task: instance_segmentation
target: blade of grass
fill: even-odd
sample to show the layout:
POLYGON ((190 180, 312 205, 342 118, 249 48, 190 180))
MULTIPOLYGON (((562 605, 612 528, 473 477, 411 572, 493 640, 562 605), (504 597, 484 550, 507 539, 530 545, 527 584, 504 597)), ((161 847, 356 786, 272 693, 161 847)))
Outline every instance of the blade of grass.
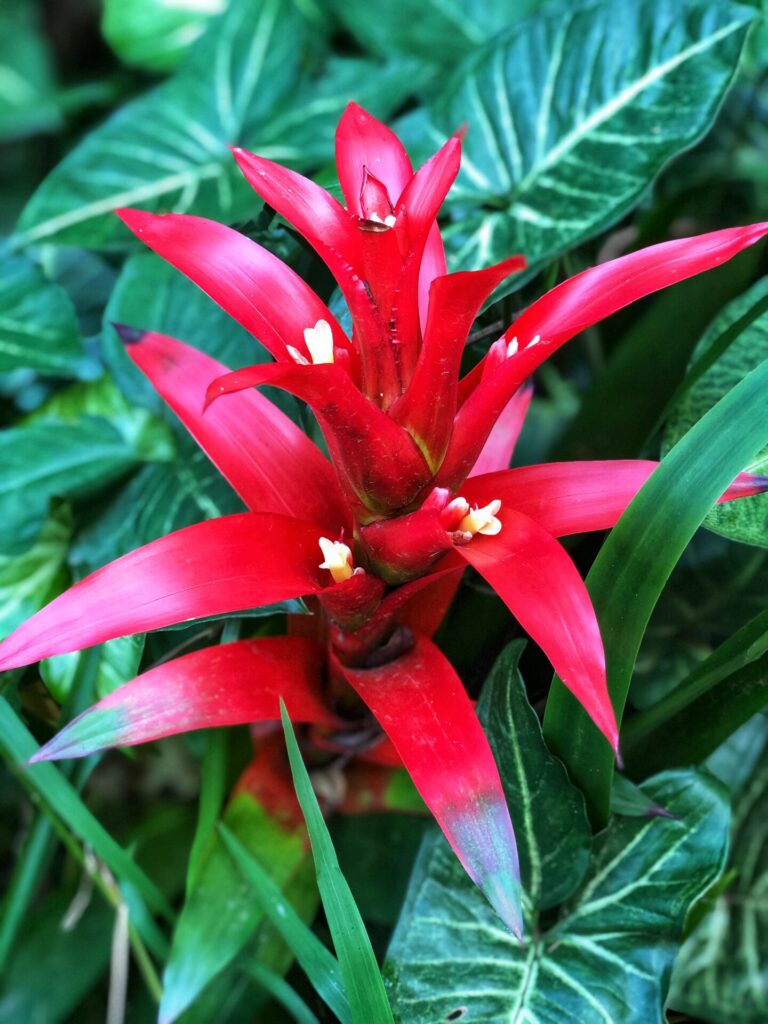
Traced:
MULTIPOLYGON (((605 648, 609 687, 617 717, 621 721, 636 656, 650 616, 669 575, 704 517, 733 479, 768 442, 768 416, 765 412, 768 389, 768 360, 748 374, 697 423, 666 456, 608 536, 586 580, 601 627, 605 648)), ((552 750, 565 762, 573 779, 583 789, 595 824, 607 821, 614 764, 609 746, 561 682, 556 679, 549 694, 544 722, 545 735, 552 750)))
POLYGON ((205 848, 214 831, 218 817, 222 807, 226 792, 227 748, 228 732, 224 729, 212 729, 207 732, 205 753, 202 762, 198 818, 189 857, 186 884, 187 896, 191 891, 195 882, 205 848))
POLYGON ((103 860, 118 879, 124 879, 132 883, 150 908, 170 921, 174 919, 173 911, 161 892, 135 862, 130 854, 114 840, 86 806, 73 786, 52 763, 27 764, 29 758, 40 748, 5 698, 0 698, 0 751, 15 769, 22 784, 40 799, 51 812, 63 820, 71 830, 103 860))
POLYGON ((2 906, 0 929, 0 976, 3 969, 47 861, 55 845, 55 836, 49 820, 40 813, 35 819, 24 843, 2 906))
POLYGON ((293 1019, 299 1024, 320 1024, 319 1020, 295 991, 282 977, 260 964, 254 963, 247 968, 250 976, 290 1013, 293 1019))
POLYGON ((289 947, 318 994, 326 1003, 342 1024, 351 1024, 350 1006, 345 993, 338 961, 301 919, 280 890, 256 859, 252 857, 231 831, 224 824, 219 824, 218 830, 234 861, 245 879, 249 882, 264 913, 289 947))
POLYGON ((295 735, 285 707, 281 700, 281 715, 296 793, 307 825, 316 869, 318 885, 330 931, 338 957, 340 969, 350 1006, 352 1024, 395 1024, 376 958, 352 893, 341 871, 335 851, 296 741, 295 735))

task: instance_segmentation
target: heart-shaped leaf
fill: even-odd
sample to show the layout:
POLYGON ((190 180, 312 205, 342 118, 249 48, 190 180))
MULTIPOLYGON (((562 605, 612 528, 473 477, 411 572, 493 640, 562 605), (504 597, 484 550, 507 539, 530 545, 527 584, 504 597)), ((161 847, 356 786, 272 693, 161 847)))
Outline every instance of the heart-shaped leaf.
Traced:
POLYGON ((408 900, 389 953, 388 968, 395 1011, 410 1024, 433 1024, 442 1021, 560 1024, 566 1019, 585 1024, 661 1024, 672 965, 687 909, 717 876, 725 858, 729 818, 728 803, 721 787, 707 775, 684 771, 661 774, 643 787, 650 800, 668 809, 675 818, 617 818, 597 837, 590 867, 583 884, 554 924, 531 931, 522 945, 502 929, 478 892, 466 881, 443 839, 436 838, 425 846, 415 871, 408 900))

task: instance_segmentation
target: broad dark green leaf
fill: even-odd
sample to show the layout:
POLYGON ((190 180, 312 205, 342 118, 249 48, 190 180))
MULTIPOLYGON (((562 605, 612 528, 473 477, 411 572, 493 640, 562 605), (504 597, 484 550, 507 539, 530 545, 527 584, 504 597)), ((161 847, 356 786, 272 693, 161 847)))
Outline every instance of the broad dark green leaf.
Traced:
POLYGON ((131 4, 120 0, 105 0, 102 15, 102 33, 116 54, 126 63, 155 71, 168 71, 176 67, 188 48, 205 30, 211 17, 222 12, 226 6, 226 0, 177 0, 171 3, 160 0, 132 0, 131 4))
POLYGON ((41 373, 68 378, 80 376, 88 366, 73 307, 65 291, 57 284, 48 280, 34 262, 24 255, 0 251, 0 373, 22 368, 34 370, 41 373))
POLYGON ((528 701, 517 664, 525 642, 516 642, 505 649, 490 674, 477 710, 488 732, 490 742, 501 776, 517 839, 525 897, 537 911, 561 904, 580 883, 587 866, 591 837, 582 798, 569 782, 563 765, 550 754, 543 740, 538 719, 528 701))
POLYGON ((29 540, 27 545, 16 546, 0 552, 0 636, 5 636, 41 608, 66 587, 68 580, 66 565, 67 552, 72 530, 71 515, 67 507, 61 505, 55 508, 39 529, 29 540))
POLYGON ((449 199, 458 213, 445 233, 454 266, 476 269, 521 251, 533 268, 592 236, 627 213, 669 158, 690 146, 709 128, 738 64, 741 48, 754 11, 728 3, 703 4, 695 0, 662 0, 651 5, 641 0, 624 0, 619 18, 612 2, 595 2, 546 9, 475 51, 455 71, 426 115, 417 111, 404 125, 419 150, 438 143, 464 123, 468 126, 461 172, 449 199))
MULTIPOLYGON (((768 358, 768 308, 735 337, 704 372, 697 375, 672 410, 664 436, 664 450, 670 449, 695 422, 751 370, 768 358)), ((709 513, 704 522, 707 527, 731 539, 768 547, 768 493, 720 506, 709 513)), ((692 359, 692 373, 696 373, 696 367, 711 356, 719 341, 731 327, 756 308, 765 308, 768 303, 768 278, 764 278, 738 299, 729 304, 713 322, 694 351, 692 359)), ((768 446, 744 468, 757 473, 768 474, 768 446)))
POLYGON ((0 984, 0 1024, 65 1024, 82 1000, 108 968, 110 957, 110 937, 115 914, 98 894, 94 895, 77 921, 67 928, 61 927, 75 893, 65 890, 51 894, 33 914, 13 952, 0 984))
MULTIPOLYGON (((161 1024, 170 1024, 189 1006, 212 979, 233 960, 263 921, 264 915, 259 905, 250 898, 250 886, 243 879, 218 835, 214 834, 195 871, 195 876, 174 932, 170 957, 163 976, 164 990, 160 1013, 161 1024)), ((234 796, 222 820, 253 857, 258 860, 280 888, 285 888, 306 860, 306 838, 303 828, 284 826, 244 791, 234 796)))
POLYGON ((351 1024, 395 1024, 376 959, 363 921, 348 885, 341 871, 332 842, 298 746, 285 706, 281 701, 281 714, 290 764, 297 796, 305 819, 310 839, 321 899, 339 961, 340 970, 349 1003, 351 1024))
POLYGON ((430 63, 450 66, 501 30, 542 5, 542 0, 519 0, 512 6, 505 0, 477 0, 469 5, 458 0, 403 0, 396 4, 381 0, 333 0, 331 7, 347 29, 371 52, 387 57, 394 53, 422 58, 430 63))
POLYGON ((162 434, 162 442, 157 446, 158 435, 154 425, 149 426, 152 438, 148 453, 143 448, 147 436, 140 431, 133 439, 125 436, 117 424, 103 418, 86 415, 73 422, 57 417, 40 418, 0 433, 0 472, 5 488, 0 497, 0 535, 5 543, 45 515, 50 500, 54 498, 81 499, 97 493, 124 476, 147 459, 168 458, 172 453, 166 432, 162 434))
POLYGON ((391 945, 386 968, 396 1013, 409 1024, 457 1020, 467 1023, 563 1024, 565 1020, 589 1024, 660 1024, 672 966, 687 909, 717 876, 725 859, 729 818, 727 801, 720 786, 707 776, 692 772, 672 772, 657 777, 643 787, 650 798, 673 812, 675 819, 618 817, 597 837, 589 870, 582 885, 554 924, 530 932, 522 945, 500 927, 497 918, 465 876, 441 836, 426 845, 414 874, 410 895, 391 945))
POLYGON ((39 6, 31 0, 14 0, 3 4, 0 10, 0 141, 19 137, 56 128, 59 123, 59 112, 51 97, 54 86, 52 62, 42 30, 39 6))
MULTIPOLYGON (((762 1024, 768 1017, 768 987, 765 983, 765 935, 768 928, 768 903, 765 898, 768 882, 768 743, 766 739, 766 724, 764 719, 759 724, 763 739, 763 749, 749 776, 735 789, 731 846, 729 863, 735 870, 735 880, 716 901, 713 910, 699 925, 683 947, 675 969, 670 1004, 709 1024, 762 1024)), ((745 752, 737 747, 734 752, 740 759, 745 752)))
MULTIPOLYGON (((740 470, 768 443, 768 421, 763 414, 768 383, 768 361, 745 377, 701 419, 669 453, 610 533, 586 580, 599 622, 605 646, 609 689, 619 720, 623 711, 635 659, 650 616, 668 577, 705 515, 740 470)), ((584 792, 598 821, 607 819, 614 755, 571 694, 556 680, 550 691, 545 717, 545 737, 584 792)))
POLYGON ((259 138, 259 129, 277 103, 289 96, 298 75, 305 40, 303 21, 293 4, 274 0, 233 0, 189 53, 176 76, 120 109, 98 128, 85 137, 41 185, 24 210, 19 225, 21 243, 50 239, 98 248, 125 248, 133 238, 113 214, 116 207, 136 205, 146 209, 186 211, 232 219, 260 206, 237 168, 228 147, 234 144, 253 146, 259 138))
POLYGON ((351 1019, 348 999, 345 993, 338 961, 302 919, 261 866, 225 826, 221 826, 220 830, 223 841, 242 874, 249 884, 260 908, 282 937, 309 979, 315 990, 331 1009, 342 1024, 349 1024, 351 1019))

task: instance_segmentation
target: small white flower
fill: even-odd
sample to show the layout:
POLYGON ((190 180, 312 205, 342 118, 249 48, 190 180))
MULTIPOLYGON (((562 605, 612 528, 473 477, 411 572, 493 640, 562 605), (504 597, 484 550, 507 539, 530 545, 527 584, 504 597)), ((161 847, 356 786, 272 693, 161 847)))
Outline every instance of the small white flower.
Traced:
POLYGON ((325 560, 318 567, 329 570, 335 583, 343 582, 355 574, 351 548, 342 542, 334 541, 324 537, 320 537, 318 542, 325 560))
POLYGON ((323 319, 319 319, 314 327, 305 328, 304 333, 305 342, 310 354, 313 365, 334 363, 334 349, 332 329, 329 323, 323 319))
POLYGON ((457 529, 463 533, 488 535, 489 536, 497 535, 501 530, 502 524, 496 516, 501 507, 501 500, 493 500, 486 506, 470 510, 459 523, 457 529))

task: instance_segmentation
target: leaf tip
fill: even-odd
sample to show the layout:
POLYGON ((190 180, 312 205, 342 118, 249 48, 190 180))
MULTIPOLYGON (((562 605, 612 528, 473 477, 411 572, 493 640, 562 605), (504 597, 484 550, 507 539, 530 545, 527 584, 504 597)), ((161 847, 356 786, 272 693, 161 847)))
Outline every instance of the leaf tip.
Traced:
POLYGON ((139 343, 146 334, 146 331, 134 328, 121 324, 112 321, 111 324, 123 343, 127 346, 133 345, 139 343))

